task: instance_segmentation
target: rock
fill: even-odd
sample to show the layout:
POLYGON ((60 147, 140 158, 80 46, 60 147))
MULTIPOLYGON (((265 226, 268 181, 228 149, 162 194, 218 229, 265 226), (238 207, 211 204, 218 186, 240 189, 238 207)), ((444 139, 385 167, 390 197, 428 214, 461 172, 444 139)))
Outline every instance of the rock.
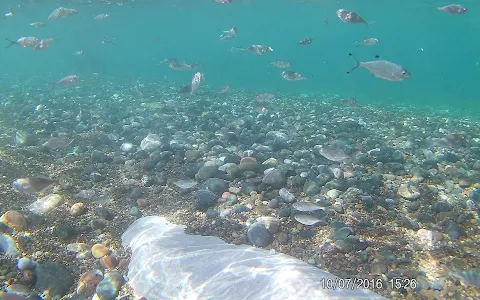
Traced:
POLYGON ((197 185, 197 182, 195 180, 187 179, 185 180, 179 180, 174 182, 174 185, 178 187, 182 190, 189 190, 193 188, 197 185))
POLYGON ((375 275, 379 275, 386 274, 388 270, 386 265, 384 263, 380 262, 373 262, 371 265, 371 267, 370 274, 375 275))
POLYGON ((57 298, 59 299, 66 295, 70 288, 74 283, 74 276, 68 271, 66 267, 58 263, 48 261, 40 264, 36 268, 36 272, 37 280, 35 285, 35 289, 41 293, 44 293, 46 299, 53 299, 57 298))
POLYGON ((99 259, 99 261, 102 267, 109 270, 114 269, 118 266, 119 262, 115 255, 107 255, 103 257, 99 259))
POLYGON ((47 213, 51 211, 58 206, 63 202, 63 198, 58 194, 50 194, 46 196, 39 199, 30 205, 29 208, 30 211, 39 215, 42 215, 47 213))
POLYGON ((248 171, 257 172, 260 170, 260 166, 257 162, 255 158, 251 157, 243 157, 240 162, 239 167, 242 172, 248 171))
POLYGON ((256 246, 263 247, 264 247, 268 245, 273 241, 273 237, 264 224, 258 222, 253 224, 248 228, 247 232, 247 236, 250 242, 251 243, 256 246))
POLYGON ((123 275, 117 271, 109 271, 104 277, 102 281, 98 285, 96 289, 96 296, 101 300, 115 300, 122 286, 124 281, 123 279, 123 275))
POLYGON ((352 234, 353 234, 353 231, 348 227, 344 227, 336 230, 331 234, 331 237, 334 241, 339 240, 343 240, 345 239, 352 234))
POLYGON ((85 207, 84 203, 80 202, 76 202, 78 203, 73 204, 71 208, 70 209, 70 215, 74 216, 78 216, 82 215, 85 211, 85 207))
POLYGON ((67 251, 73 252, 77 254, 76 256, 78 259, 82 259, 91 257, 91 249, 92 247, 86 244, 82 243, 71 243, 66 246, 67 251))
POLYGON ((465 231, 454 222, 452 221, 448 221, 447 224, 446 228, 446 232, 450 238, 455 239, 460 239, 466 237, 467 237, 467 235, 465 231))
POLYGON ((26 219, 21 213, 17 211, 12 210, 6 212, 1 216, 0 221, 7 225, 8 226, 18 231, 25 231, 27 228, 27 223, 26 219))
POLYGON ((229 185, 230 184, 226 181, 218 178, 208 178, 204 184, 207 188, 208 190, 217 194, 221 194, 227 191, 228 191, 229 185))
POLYGON ((397 191, 398 195, 399 195, 404 198, 409 200, 413 200, 418 199, 421 195, 417 188, 411 184, 402 184, 404 185, 400 185, 397 191))
POLYGON ((91 249, 93 257, 98 258, 104 257, 110 253, 110 250, 105 246, 101 244, 94 244, 91 249))
POLYGON ((446 202, 437 202, 433 204, 432 204, 431 208, 434 213, 448 212, 451 211, 452 208, 450 204, 446 202))
POLYGON ((102 281, 103 277, 103 275, 97 270, 92 270, 82 274, 80 277, 79 282, 76 289, 76 293, 79 295, 86 295, 86 296, 90 297, 95 293, 97 285, 102 281))
POLYGON ((101 163, 105 162, 105 156, 103 152, 97 150, 93 150, 95 151, 92 151, 91 158, 92 162, 97 163, 101 163))
POLYGON ((209 208, 214 206, 217 203, 218 195, 210 191, 206 190, 199 190, 194 193, 195 208, 196 210, 205 211, 209 208))
POLYGON ((186 150, 185 153, 185 157, 187 161, 195 161, 199 159, 202 155, 200 151, 196 150, 186 150))
POLYGON ((257 218, 257 222, 258 222, 265 225, 268 231, 272 234, 276 234, 279 230, 280 224, 280 220, 276 218, 272 217, 264 216, 266 217, 261 217, 257 218))
POLYGON ((238 165, 233 163, 228 163, 224 165, 224 172, 226 172, 229 176, 231 179, 236 178, 240 176, 242 172, 238 165))
POLYGON ((322 186, 326 184, 326 183, 334 178, 334 174, 332 170, 327 166, 323 165, 319 165, 317 169, 319 173, 320 174, 316 176, 315 181, 319 186, 322 186))
POLYGON ((33 269, 36 267, 36 263, 34 263, 31 259, 24 257, 22 258, 20 258, 17 262, 17 268, 20 270, 28 270, 33 269))
POLYGON ((336 189, 332 189, 328 191, 327 190, 326 196, 327 198, 334 199, 338 198, 341 194, 341 191, 336 189))
POLYGON ((285 174, 282 170, 277 169, 273 169, 270 171, 263 177, 262 182, 270 186, 275 189, 278 189, 284 186, 287 180, 285 174))
POLYGON ((210 178, 214 178, 217 174, 218 172, 218 168, 215 166, 204 166, 200 168, 195 176, 197 178, 200 180, 206 180, 210 178))
POLYGON ((321 188, 316 182, 309 180, 307 180, 304 185, 303 188, 304 193, 309 196, 313 196, 320 193, 321 192, 321 188))
POLYGON ((295 202, 295 196, 288 191, 287 189, 283 188, 279 190, 279 195, 282 200, 286 203, 291 203, 295 202))
POLYGON ((151 151, 161 146, 161 138, 159 135, 155 134, 149 134, 141 141, 140 148, 145 151, 151 151))
POLYGON ((14 239, 8 235, 4 234, 0 234, 0 253, 5 255, 10 256, 16 257, 20 255, 20 253, 17 247, 16 243, 14 239))

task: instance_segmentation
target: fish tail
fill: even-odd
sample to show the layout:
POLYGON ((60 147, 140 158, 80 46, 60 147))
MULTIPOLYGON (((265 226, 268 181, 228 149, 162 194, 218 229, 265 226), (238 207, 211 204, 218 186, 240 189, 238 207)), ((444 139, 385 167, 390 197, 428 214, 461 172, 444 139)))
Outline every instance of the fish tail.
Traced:
POLYGON ((349 53, 349 57, 350 55, 356 62, 356 66, 351 69, 351 70, 346 73, 349 74, 353 71, 359 67, 360 67, 360 61, 354 56, 352 55, 354 54, 349 53))
POLYGON ((231 52, 241 51, 245 51, 245 49, 243 48, 236 47, 232 47, 231 50, 231 52))
POLYGON ((15 41, 13 41, 7 38, 4 39, 10 42, 10 44, 4 48, 8 48, 15 44, 17 44, 17 42, 15 41))

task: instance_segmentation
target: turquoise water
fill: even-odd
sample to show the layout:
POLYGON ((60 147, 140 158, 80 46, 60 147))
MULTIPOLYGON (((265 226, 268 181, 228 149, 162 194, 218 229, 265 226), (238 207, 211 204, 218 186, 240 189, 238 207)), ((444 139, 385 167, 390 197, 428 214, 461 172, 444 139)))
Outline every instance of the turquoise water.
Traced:
POLYGON ((249 89, 254 91, 293 94, 338 95, 342 97, 354 97, 361 103, 393 104, 399 106, 413 106, 468 116, 480 115, 478 103, 478 85, 480 77, 480 39, 478 35, 480 4, 474 1, 460 1, 469 11, 463 15, 450 15, 435 9, 450 3, 442 1, 310 1, 302 3, 289 0, 237 0, 229 4, 218 4, 214 0, 176 1, 137 1, 120 6, 100 4, 93 6, 73 2, 47 1, 24 1, 21 8, 16 7, 19 1, 2 1, 1 8, 14 7, 15 16, 0 19, 0 36, 15 40, 21 36, 54 37, 58 39, 48 49, 41 51, 14 46, 0 51, 2 90, 20 79, 32 84, 45 85, 45 81, 55 81, 74 72, 85 79, 95 72, 104 77, 113 77, 123 80, 168 81, 177 86, 188 84, 195 71, 174 71, 159 62, 168 57, 174 57, 183 61, 200 63, 207 79, 207 84, 214 87, 230 84, 234 88, 249 89), (348 55, 350 51, 363 61, 373 60, 375 55, 402 65, 412 73, 412 77, 402 82, 391 82, 373 78, 364 68, 347 75, 346 71, 356 64, 348 55), (286 60, 293 64, 290 69, 308 77, 307 81, 295 82, 286 81, 280 77, 281 70, 269 65, 273 60, 286 60), (334 12, 341 8, 356 12, 372 24, 368 26, 341 23, 334 12), (231 53, 231 47, 246 47, 252 44, 264 44, 272 47, 275 51, 260 57, 249 53, 231 53), (79 14, 58 20, 47 20, 49 13, 60 5, 78 10, 79 14), (221 32, 237 25, 238 35, 234 40, 224 41, 219 39, 221 32), (379 44, 369 47, 355 47, 356 42, 370 37, 379 38, 379 44), (296 42, 306 37, 313 37, 313 43, 308 46, 297 46, 296 42), (95 21, 92 16, 106 12, 112 16, 104 21, 95 21), (35 28, 28 24, 38 21, 46 22, 45 28, 35 28), (102 39, 114 39, 117 45, 101 44, 102 39), (82 50, 84 55, 74 56, 76 50, 82 50), (324 25, 324 17, 329 19, 328 25, 324 25))

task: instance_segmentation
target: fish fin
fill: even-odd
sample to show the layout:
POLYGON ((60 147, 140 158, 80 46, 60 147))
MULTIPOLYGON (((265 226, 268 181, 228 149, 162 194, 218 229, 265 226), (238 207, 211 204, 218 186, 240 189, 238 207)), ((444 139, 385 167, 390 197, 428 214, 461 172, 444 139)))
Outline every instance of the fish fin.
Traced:
POLYGON ((351 70, 346 73, 349 74, 353 71, 359 67, 360 67, 360 61, 354 56, 352 55, 354 54, 349 53, 349 57, 350 55, 356 62, 356 66, 351 69, 351 70))
POLYGON ((15 44, 17 44, 17 42, 15 41, 13 41, 7 38, 4 39, 10 42, 10 44, 4 48, 8 48, 15 44))

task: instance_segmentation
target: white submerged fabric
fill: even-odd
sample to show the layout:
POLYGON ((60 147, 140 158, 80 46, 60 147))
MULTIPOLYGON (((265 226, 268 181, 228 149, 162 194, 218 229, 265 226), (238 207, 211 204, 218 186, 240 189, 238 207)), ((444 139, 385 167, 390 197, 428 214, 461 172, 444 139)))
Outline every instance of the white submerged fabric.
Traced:
POLYGON ((322 289, 321 278, 338 278, 338 277, 284 254, 272 254, 268 251, 245 245, 230 245, 216 237, 191 235, 184 233, 184 226, 172 224, 162 217, 144 217, 135 221, 122 236, 123 246, 131 248, 132 252, 128 275, 129 283, 135 291, 136 296, 152 300, 168 299, 211 300, 281 300, 338 299, 386 299, 371 291, 362 289, 322 289))

